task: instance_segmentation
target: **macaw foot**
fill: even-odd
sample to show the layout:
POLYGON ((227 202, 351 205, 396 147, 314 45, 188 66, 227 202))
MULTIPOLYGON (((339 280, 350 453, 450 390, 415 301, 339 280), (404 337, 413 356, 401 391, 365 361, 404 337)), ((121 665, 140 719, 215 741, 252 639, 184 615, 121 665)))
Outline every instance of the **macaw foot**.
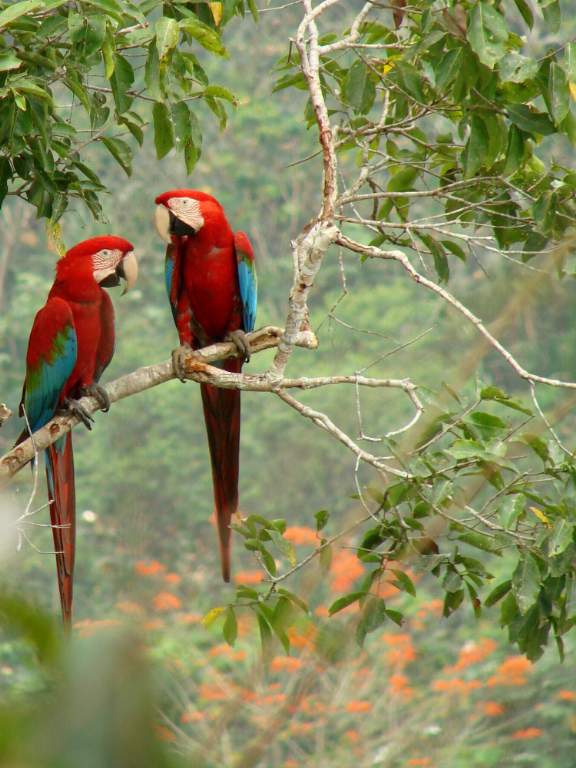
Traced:
POLYGON ((175 374, 181 382, 187 382, 185 363, 186 357, 192 352, 192 348, 188 345, 182 345, 174 349, 171 354, 173 369, 175 374))
POLYGON ((94 383, 81 389, 81 396, 90 396, 97 400, 100 406, 101 412, 107 413, 110 408, 110 400, 106 389, 97 383, 94 383))
POLYGON ((245 362, 249 362, 251 357, 251 350, 249 341, 248 341, 246 333, 242 329, 229 332, 226 339, 233 342, 237 348, 244 361, 245 362))
POLYGON ((63 401, 67 414, 71 414, 79 418, 79 419, 89 431, 92 429, 92 422, 94 422, 92 415, 88 412, 84 406, 82 406, 78 400, 71 398, 67 398, 63 401))

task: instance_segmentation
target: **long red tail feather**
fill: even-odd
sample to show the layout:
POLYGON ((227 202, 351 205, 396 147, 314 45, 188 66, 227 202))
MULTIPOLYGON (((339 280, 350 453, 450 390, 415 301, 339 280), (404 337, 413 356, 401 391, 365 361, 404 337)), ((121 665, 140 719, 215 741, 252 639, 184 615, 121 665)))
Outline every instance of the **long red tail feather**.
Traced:
POLYGON ((71 624, 73 592, 73 577, 75 554, 75 501, 74 468, 71 432, 46 449, 46 471, 50 504, 50 513, 56 557, 57 573, 62 613, 64 622, 67 626, 71 624))
MULTIPOLYGON (((238 509, 239 450, 240 438, 240 390, 225 389, 202 384, 201 389, 204 413, 210 452, 217 523, 220 547, 222 574, 224 581, 229 582, 231 574, 230 542, 231 538, 230 522, 233 515, 238 509)), ((241 370, 242 362, 237 359, 230 359, 225 362, 225 369, 236 373, 241 370)))

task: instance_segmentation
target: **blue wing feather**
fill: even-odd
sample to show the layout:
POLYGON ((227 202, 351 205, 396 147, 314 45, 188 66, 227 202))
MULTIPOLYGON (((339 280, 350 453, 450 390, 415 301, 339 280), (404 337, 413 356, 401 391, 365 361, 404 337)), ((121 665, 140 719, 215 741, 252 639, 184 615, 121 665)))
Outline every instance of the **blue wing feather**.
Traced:
POLYGON ((176 320, 177 311, 177 307, 173 301, 172 290, 175 264, 171 249, 171 246, 169 246, 166 253, 165 264, 165 284, 174 320, 176 320))
POLYGON ((237 261, 237 268, 239 287, 243 311, 243 330, 247 332, 253 331, 255 326, 257 306, 257 276, 255 266, 253 251, 248 237, 242 232, 235 233, 235 246, 237 261))
POLYGON ((53 417, 57 409, 62 391, 75 366, 77 357, 77 339, 70 308, 61 300, 53 299, 37 314, 30 337, 29 346, 33 349, 43 349, 32 366, 28 362, 26 374, 24 401, 27 415, 32 431, 39 429, 53 417))

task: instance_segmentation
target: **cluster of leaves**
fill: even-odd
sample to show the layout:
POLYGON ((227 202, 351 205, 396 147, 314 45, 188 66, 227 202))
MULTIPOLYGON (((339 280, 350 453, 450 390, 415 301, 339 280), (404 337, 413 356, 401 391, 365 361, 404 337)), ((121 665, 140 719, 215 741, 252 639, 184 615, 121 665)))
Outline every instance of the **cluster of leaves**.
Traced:
MULTIPOLYGON (((563 657, 563 638, 576 622, 572 593, 576 575, 576 537, 575 502, 576 466, 555 439, 527 430, 534 417, 527 407, 494 386, 486 386, 472 398, 456 397, 457 409, 439 401, 430 403, 430 417, 414 448, 389 440, 386 445, 408 476, 383 490, 369 488, 370 515, 360 522, 354 539, 360 571, 348 588, 330 607, 331 616, 358 602, 361 609, 356 627, 356 640, 362 645, 367 635, 390 621, 402 626, 404 614, 389 607, 377 588, 384 577, 407 595, 416 596, 415 584, 400 564, 413 560, 418 571, 432 574, 438 580, 444 596, 443 615, 447 618, 468 599, 476 615, 502 600, 500 620, 514 643, 533 660, 541 657, 551 633, 563 657), (509 578, 500 579, 495 587, 493 569, 484 562, 489 555, 492 562, 506 552, 516 559, 509 578)), ((233 644, 237 633, 229 631, 235 610, 250 606, 267 621, 262 640, 272 631, 285 642, 285 607, 307 609, 308 603, 278 585, 317 557, 325 572, 329 568, 333 542, 322 534, 330 516, 324 510, 316 514, 317 529, 314 551, 299 561, 290 540, 285 540, 286 522, 252 515, 235 528, 267 574, 268 583, 257 587, 238 586, 235 602, 210 614, 209 623, 228 610, 222 633, 233 644)))
POLYGON ((189 174, 201 153, 202 135, 194 104, 203 103, 215 114, 221 126, 226 122, 225 102, 236 103, 233 94, 222 86, 211 84, 198 56, 202 49, 220 57, 228 55, 221 39, 221 28, 236 14, 244 14, 248 5, 256 16, 254 3, 235 0, 190 6, 185 3, 166 4, 157 0, 135 3, 122 0, 88 0, 71 5, 63 0, 25 0, 4 4, 0 13, 0 141, 3 148, 0 160, 0 204, 7 194, 17 194, 36 207, 39 216, 57 220, 66 209, 70 198, 80 198, 98 219, 101 213, 99 194, 105 188, 87 155, 88 147, 96 143, 105 148, 128 175, 131 171, 133 146, 125 137, 131 137, 142 146, 146 124, 152 121, 157 155, 161 159, 175 146, 182 154, 189 174))
MULTIPOLYGON (((347 34, 327 34, 319 40, 326 50, 321 57, 321 79, 324 95, 338 125, 338 148, 341 157, 352 151, 367 171, 364 189, 370 199, 357 201, 354 212, 345 207, 345 221, 354 221, 358 211, 376 233, 373 244, 391 242, 430 257, 440 282, 449 280, 451 259, 465 260, 473 247, 482 249, 491 234, 496 248, 513 250, 526 262, 565 234, 575 221, 574 195, 576 175, 560 162, 561 147, 556 140, 556 162, 548 160, 550 137, 565 137, 573 144, 576 140, 576 120, 569 106, 576 90, 576 43, 559 44, 554 36, 536 56, 526 54, 526 36, 536 24, 532 9, 524 2, 456 2, 444 7, 426 2, 412 2, 398 31, 376 18, 365 20, 355 43, 362 47, 342 57, 341 48, 329 49, 347 34), (472 227, 482 235, 477 241, 462 234, 472 227)), ((282 74, 275 88, 306 87, 302 73, 292 72, 298 63, 292 54, 280 62, 282 74)), ((560 25, 560 3, 542 0, 536 4, 548 34, 558 32, 560 25)), ((305 111, 310 126, 314 123, 314 115, 309 102, 305 111)))

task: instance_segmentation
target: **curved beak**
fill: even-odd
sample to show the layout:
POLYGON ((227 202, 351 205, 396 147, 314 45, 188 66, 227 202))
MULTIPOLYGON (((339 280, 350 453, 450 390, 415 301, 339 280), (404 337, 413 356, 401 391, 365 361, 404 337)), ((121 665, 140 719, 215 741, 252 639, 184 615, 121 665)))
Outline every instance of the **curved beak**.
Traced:
POLYGON ((157 205, 155 211, 154 217, 156 229, 162 240, 168 243, 171 243, 170 230, 170 213, 164 205, 157 205))
POLYGON ((138 275, 138 263, 134 251, 130 251, 125 255, 120 263, 116 268, 116 272, 119 278, 122 278, 126 281, 122 292, 122 295, 126 294, 136 283, 138 275))

